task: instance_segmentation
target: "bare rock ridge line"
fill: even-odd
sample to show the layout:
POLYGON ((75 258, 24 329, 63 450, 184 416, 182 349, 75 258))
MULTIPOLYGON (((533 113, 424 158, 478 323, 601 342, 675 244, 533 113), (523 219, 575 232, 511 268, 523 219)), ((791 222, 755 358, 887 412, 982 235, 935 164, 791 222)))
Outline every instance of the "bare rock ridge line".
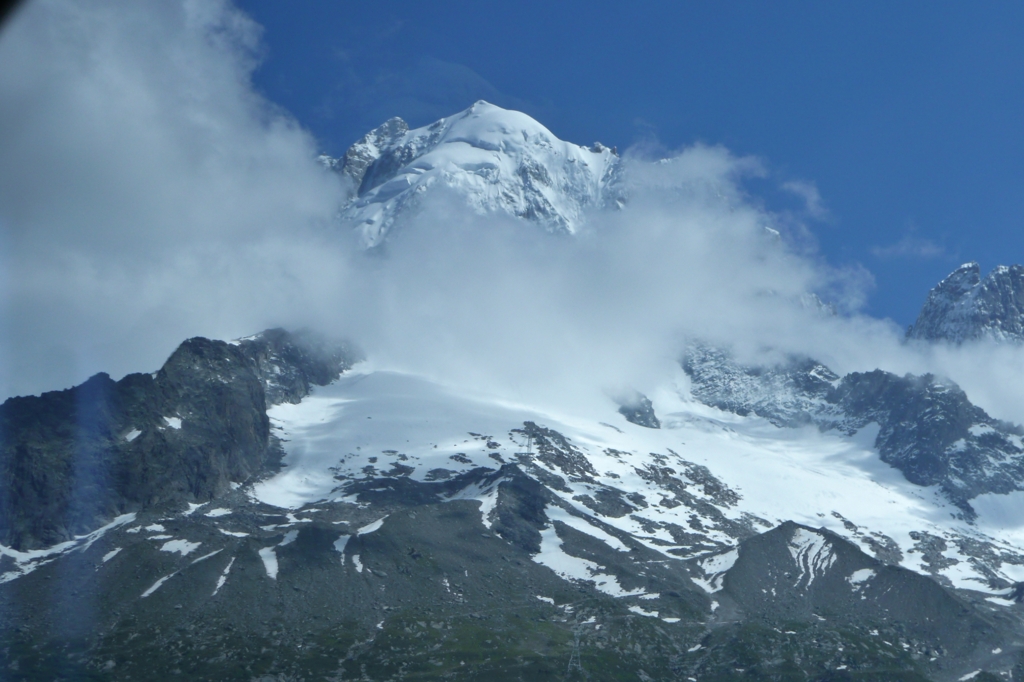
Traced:
POLYGON ((1024 344, 1024 265, 998 266, 982 279, 979 263, 971 262, 960 266, 931 290, 915 323, 909 327, 906 334, 907 338, 928 341, 945 341, 957 344, 983 339, 1024 344))
POLYGON ((205 502, 257 474, 276 458, 276 449, 266 412, 268 405, 301 400, 313 386, 332 382, 359 357, 348 344, 331 344, 314 335, 274 329, 231 344, 198 337, 184 341, 155 374, 131 374, 116 382, 102 372, 79 386, 38 396, 10 398, 0 408, 0 544, 21 550, 50 546, 93 530, 119 514, 187 502, 205 502))
POLYGON ((874 423, 880 428, 874 442, 882 460, 900 470, 909 481, 920 486, 939 485, 944 494, 971 520, 975 514, 969 500, 985 493, 1004 493, 1024 489, 1024 428, 992 418, 982 409, 972 404, 963 390, 953 382, 930 375, 901 377, 881 370, 853 373, 841 378, 821 363, 805 358, 790 358, 786 363, 770 367, 740 366, 726 351, 694 343, 681 361, 692 382, 692 395, 705 404, 741 415, 757 415, 780 427, 797 427, 813 424, 823 430, 836 430, 849 436, 874 423))

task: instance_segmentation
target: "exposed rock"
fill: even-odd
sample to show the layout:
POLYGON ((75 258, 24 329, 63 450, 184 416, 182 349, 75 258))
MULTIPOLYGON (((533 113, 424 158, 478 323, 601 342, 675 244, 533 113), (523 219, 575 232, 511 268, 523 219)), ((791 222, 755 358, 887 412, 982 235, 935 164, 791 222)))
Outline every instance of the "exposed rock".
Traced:
POLYGON ((654 411, 652 401, 641 393, 634 391, 619 400, 620 406, 618 410, 629 422, 648 428, 658 429, 662 426, 654 411))
POLYGON ((835 429, 849 436, 873 423, 880 427, 874 443, 882 460, 899 469, 910 482, 923 486, 937 485, 971 519, 974 514, 968 500, 984 493, 1003 493, 1024 489, 1024 428, 995 419, 973 404, 955 383, 930 375, 901 377, 880 370, 849 374, 841 379, 826 367, 810 359, 794 358, 770 367, 743 366, 733 360, 726 351, 695 345, 681 363, 692 380, 691 394, 703 403, 742 415, 756 414, 783 428, 813 424, 824 430, 835 429))
POLYGON ((208 500, 260 472, 276 455, 265 409, 274 402, 298 402, 312 386, 329 383, 352 364, 356 353, 343 343, 333 346, 308 334, 293 335, 281 330, 270 331, 232 344, 198 337, 183 342, 156 374, 131 374, 116 382, 101 372, 76 388, 30 397, 11 398, 0 407, 0 543, 22 550, 51 545, 97 528, 115 515, 156 506, 208 500))
POLYGON ((691 394, 699 401, 726 411, 745 416, 752 414, 762 417, 781 427, 793 427, 813 423, 839 376, 822 364, 807 358, 790 358, 784 363, 774 366, 746 366, 734 361, 727 351, 703 344, 692 344, 682 359, 682 366, 691 379, 691 394))
POLYGON ((907 338, 931 341, 945 341, 958 344, 971 340, 988 339, 1018 343, 1024 342, 1024 265, 998 266, 982 280, 978 263, 971 262, 962 265, 932 289, 916 321, 907 331, 907 338))

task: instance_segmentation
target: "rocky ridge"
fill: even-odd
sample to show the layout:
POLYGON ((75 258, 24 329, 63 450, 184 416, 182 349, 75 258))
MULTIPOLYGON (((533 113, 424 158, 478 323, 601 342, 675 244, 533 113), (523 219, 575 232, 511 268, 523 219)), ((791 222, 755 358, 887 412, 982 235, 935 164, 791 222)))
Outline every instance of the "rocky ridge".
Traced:
POLYGON ((264 471, 277 452, 266 413, 269 404, 300 401, 314 385, 329 384, 359 356, 346 344, 331 345, 311 334, 293 334, 277 328, 230 344, 198 337, 184 341, 156 373, 130 374, 117 382, 101 372, 73 389, 10 399, 0 406, 0 544, 22 551, 46 547, 91 532, 119 515, 149 508, 207 501, 264 471))
POLYGON ((901 377, 880 370, 851 373, 842 378, 820 363, 806 358, 791 358, 775 366, 745 366, 735 362, 725 350, 694 343, 683 357, 682 365, 691 380, 692 397, 708 405, 741 415, 757 415, 782 428, 810 425, 851 435, 873 424, 879 429, 873 441, 882 460, 900 470, 909 481, 920 486, 936 486, 970 518, 975 514, 969 500, 986 492, 1003 494, 1024 489, 1024 428, 995 419, 973 404, 955 383, 930 375, 901 377))
POLYGON ((928 341, 943 341, 958 344, 968 341, 984 339, 1016 343, 1024 343, 1024 265, 998 266, 982 279, 979 263, 971 262, 960 266, 931 290, 915 323, 908 328, 906 338, 928 341))

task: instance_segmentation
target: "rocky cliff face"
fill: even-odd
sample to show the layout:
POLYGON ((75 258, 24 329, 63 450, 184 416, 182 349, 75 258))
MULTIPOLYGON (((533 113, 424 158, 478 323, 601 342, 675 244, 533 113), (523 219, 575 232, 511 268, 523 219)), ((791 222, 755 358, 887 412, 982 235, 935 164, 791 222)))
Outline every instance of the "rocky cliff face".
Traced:
POLYGON ((907 338, 931 341, 945 341, 957 344, 985 338, 1016 343, 1024 342, 1024 265, 999 266, 982 279, 979 264, 972 262, 961 266, 932 289, 916 321, 907 331, 907 338))
POLYGON ((879 370, 840 377, 825 366, 806 358, 794 358, 775 366, 745 366, 733 361, 726 351, 697 344, 688 349, 682 365, 692 381, 691 395, 703 403, 737 414, 761 416, 781 428, 810 425, 851 435, 875 423, 879 429, 874 443, 883 461, 899 469, 910 482, 923 486, 936 485, 970 517, 974 514, 968 500, 985 493, 1004 493, 1024 489, 1024 428, 994 419, 974 404, 955 383, 930 375, 901 377, 879 370))
POLYGON ((274 450, 266 410, 269 404, 300 401, 312 385, 327 384, 352 364, 354 352, 343 344, 333 346, 310 335, 294 335, 281 330, 273 330, 232 344, 197 337, 184 342, 155 374, 131 374, 116 382, 102 372, 73 389, 10 399, 0 407, 0 543, 19 550, 47 546, 90 532, 119 514, 148 508, 206 501, 258 473, 273 457, 274 450))

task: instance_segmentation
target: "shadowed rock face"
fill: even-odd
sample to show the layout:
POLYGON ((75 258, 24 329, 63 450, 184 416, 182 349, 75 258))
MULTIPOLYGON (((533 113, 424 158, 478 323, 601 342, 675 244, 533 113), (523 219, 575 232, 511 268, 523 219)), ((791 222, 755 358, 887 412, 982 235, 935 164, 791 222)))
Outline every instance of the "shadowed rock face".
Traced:
POLYGON ((871 623, 890 627, 912 640, 925 641, 960 656, 968 654, 985 638, 993 635, 994 626, 933 580, 903 568, 886 565, 866 554, 850 542, 824 529, 813 529, 787 521, 774 529, 741 542, 735 563, 722 578, 724 597, 733 598, 746 615, 782 621, 819 619, 852 625, 871 623))
POLYGON ((158 506, 208 500, 261 471, 276 453, 265 408, 278 402, 297 402, 315 385, 327 384, 352 364, 355 354, 345 344, 331 344, 307 334, 290 334, 282 330, 271 330, 233 344, 196 337, 183 343, 156 374, 131 374, 116 382, 103 372, 72 389, 9 399, 0 408, 0 543, 20 550, 48 546, 94 529, 118 514, 158 506))
POLYGON ((972 262, 961 266, 932 289, 916 321, 907 331, 907 338, 931 341, 945 341, 957 344, 985 338, 1016 343, 1024 342, 1024 265, 998 266, 983 279, 978 263, 972 262))

